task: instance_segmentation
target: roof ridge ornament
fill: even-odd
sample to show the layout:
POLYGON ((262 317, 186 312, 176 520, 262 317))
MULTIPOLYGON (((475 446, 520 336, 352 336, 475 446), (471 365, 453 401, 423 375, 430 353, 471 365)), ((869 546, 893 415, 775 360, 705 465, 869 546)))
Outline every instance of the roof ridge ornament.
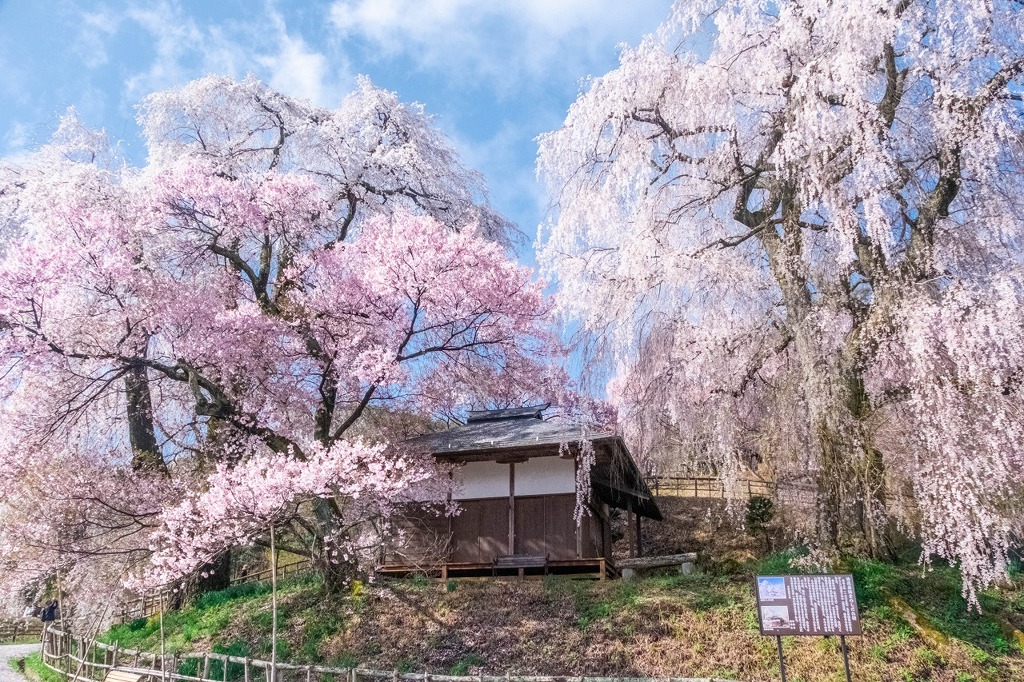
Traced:
POLYGON ((469 410, 467 416, 466 424, 490 421, 521 419, 535 419, 539 420, 543 419, 543 412, 550 407, 550 403, 524 407, 487 410, 469 410))

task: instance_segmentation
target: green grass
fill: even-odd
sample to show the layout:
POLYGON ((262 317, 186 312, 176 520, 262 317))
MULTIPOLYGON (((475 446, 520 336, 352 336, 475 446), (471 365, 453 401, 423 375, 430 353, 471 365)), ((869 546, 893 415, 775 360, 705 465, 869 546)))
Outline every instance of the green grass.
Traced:
POLYGON ((991 590, 980 593, 981 613, 971 609, 962 594, 962 581, 958 570, 947 565, 938 564, 926 571, 916 564, 895 565, 872 560, 850 559, 845 563, 853 575, 861 608, 882 620, 899 619, 887 605, 890 597, 899 597, 912 606, 936 630, 947 637, 959 639, 986 654, 1005 655, 1010 653, 1013 647, 1004 633, 1000 620, 1014 610, 1021 595, 991 590))
POLYGON ((475 653, 470 653, 463 657, 450 668, 449 674, 453 676, 467 676, 472 668, 484 665, 485 660, 475 653))
POLYGON ((611 588, 602 593, 591 589, 586 582, 562 580, 548 580, 548 590, 566 590, 572 595, 579 613, 577 624, 583 630, 596 625, 608 626, 619 614, 641 611, 646 599, 654 598, 658 595, 668 595, 697 612, 706 612, 736 608, 749 599, 744 587, 733 578, 697 572, 689 575, 675 573, 649 576, 628 582, 615 582, 611 588))
MULTIPOLYGON (((295 577, 279 589, 279 660, 300 664, 321 664, 334 666, 385 665, 406 673, 432 669, 458 675, 497 664, 495 653, 477 641, 438 657, 433 635, 423 634, 422 649, 405 627, 420 628, 429 623, 457 626, 468 614, 458 609, 481 609, 477 586, 456 581, 435 581, 420 577, 395 583, 382 590, 354 583, 347 594, 326 596, 319 580, 295 577), (390 620, 379 633, 366 627, 388 612, 392 603, 413 611, 402 620, 390 620), (353 636, 363 628, 363 639, 353 636)), ((1017 582, 1010 589, 982 593, 983 613, 968 611, 957 570, 941 564, 926 572, 913 562, 888 563, 847 557, 837 571, 853 573, 865 630, 864 655, 873 664, 901 670, 914 679, 927 679, 933 670, 951 670, 944 646, 933 642, 903 618, 904 607, 893 601, 894 596, 912 607, 915 620, 956 644, 956 660, 980 679, 999 678, 1011 658, 1019 663, 1022 654, 1003 631, 1024 607, 1024 575, 1015 572, 1017 582)), ((564 635, 582 642, 601 641, 628 644, 638 637, 657 639, 672 631, 678 618, 688 619, 695 647, 709 647, 708 652, 692 651, 697 662, 712 654, 710 641, 699 643, 702 623, 729 623, 730 633, 744 633, 753 638, 746 644, 768 662, 774 658, 774 642, 759 636, 753 593, 753 575, 794 573, 788 563, 801 552, 790 550, 744 564, 728 573, 713 565, 709 572, 656 574, 631 582, 594 582, 548 577, 536 599, 539 620, 564 613, 564 635), (649 614, 660 614, 664 627, 651 627, 649 614)), ((247 585, 204 595, 180 611, 165 613, 168 652, 198 650, 269 659, 271 619, 269 588, 265 585, 247 585)), ((150 617, 115 627, 100 639, 127 648, 159 649, 159 617, 150 617)), ((835 642, 822 640, 816 655, 832 660, 835 642)), ((229 682, 242 680, 242 665, 230 664, 226 674, 229 682)), ((211 677, 224 679, 223 663, 211 661, 211 677)), ((197 662, 182 662, 179 672, 195 676, 197 662)), ((540 656, 555 655, 542 646, 540 656)), ((527 665, 545 665, 531 658, 527 665)))
MULTIPOLYGON (((270 588, 269 584, 247 584, 204 594, 183 609, 165 612, 163 620, 167 652, 172 653, 193 650, 198 642, 204 642, 214 648, 231 646, 231 641, 221 641, 220 636, 232 623, 241 617, 242 622, 269 633, 271 627, 270 588)), ((158 614, 118 625, 99 637, 100 641, 110 644, 116 642, 123 648, 156 650, 159 646, 160 618, 158 614)), ((319 579, 311 576, 294 576, 282 582, 278 589, 279 623, 287 621, 289 599, 319 587, 319 579)), ((241 655, 256 654, 255 650, 241 655)), ((269 652, 269 637, 265 649, 269 652)))
MULTIPOLYGON (((890 605, 891 598, 896 597, 911 605, 917 615, 938 632, 949 638, 955 638, 978 650, 975 660, 981 661, 986 656, 1010 654, 1017 648, 1004 633, 1005 623, 1010 615, 1024 613, 1024 590, 987 590, 979 594, 981 613, 971 609, 962 594, 962 581, 958 569, 938 561, 926 570, 916 562, 917 551, 912 551, 895 563, 850 557, 844 559, 837 572, 849 572, 853 575, 862 617, 869 621, 891 623, 899 633, 909 636, 914 631, 890 605)), ((802 554, 801 550, 790 550, 765 557, 748 565, 750 575, 799 573, 788 565, 791 559, 802 554)), ((1024 574, 1019 561, 1011 565, 1010 576, 1019 583, 1024 574)), ((880 655, 884 653, 876 646, 871 655, 880 655)))
MULTIPOLYGON (((29 655, 25 658, 25 667, 27 671, 30 671, 43 682, 64 682, 64 676, 58 673, 45 666, 42 661, 40 653, 36 652, 29 655)), ((11 665, 15 668, 16 661, 12 658, 11 665)))

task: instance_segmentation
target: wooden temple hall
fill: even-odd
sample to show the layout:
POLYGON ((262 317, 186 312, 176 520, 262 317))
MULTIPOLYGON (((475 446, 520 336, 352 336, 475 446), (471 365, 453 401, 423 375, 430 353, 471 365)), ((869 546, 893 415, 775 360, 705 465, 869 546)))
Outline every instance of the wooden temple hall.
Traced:
POLYGON ((466 424, 412 439, 407 443, 442 462, 452 464, 457 485, 452 496, 461 511, 451 516, 425 507, 411 508, 400 522, 402 531, 386 550, 377 574, 399 576, 422 571, 442 578, 464 576, 576 574, 603 578, 618 575, 612 553, 611 517, 615 509, 624 514, 630 557, 639 554, 642 518, 661 520, 662 516, 640 472, 621 438, 613 434, 588 434, 595 455, 586 497, 590 513, 575 519, 577 471, 581 464, 581 426, 543 419, 546 405, 537 407, 471 412, 466 424))

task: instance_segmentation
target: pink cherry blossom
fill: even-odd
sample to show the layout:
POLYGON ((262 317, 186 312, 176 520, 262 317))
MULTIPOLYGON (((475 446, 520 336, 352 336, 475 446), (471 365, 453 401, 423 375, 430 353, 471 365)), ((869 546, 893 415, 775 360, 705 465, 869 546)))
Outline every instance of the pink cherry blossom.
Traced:
POLYGON ((435 495, 424 464, 394 446, 416 425, 494 402, 535 400, 565 390, 557 339, 544 323, 549 306, 533 273, 510 258, 511 225, 488 206, 481 179, 466 168, 420 108, 403 104, 364 79, 338 110, 318 109, 275 92, 252 78, 241 82, 211 77, 146 98, 139 115, 150 153, 147 166, 134 169, 102 134, 87 130, 69 113, 51 143, 20 163, 0 168, 0 215, 5 238, 0 260, 0 586, 15 591, 60 572, 81 609, 123 589, 167 584, 190 574, 230 546, 259 541, 269 521, 281 522, 281 539, 324 566, 357 563, 398 503, 435 495))

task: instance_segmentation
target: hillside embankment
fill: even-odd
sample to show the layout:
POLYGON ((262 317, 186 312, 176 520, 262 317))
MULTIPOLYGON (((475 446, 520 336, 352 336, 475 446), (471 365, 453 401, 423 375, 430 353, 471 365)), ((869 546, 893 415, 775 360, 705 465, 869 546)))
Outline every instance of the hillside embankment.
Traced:
MULTIPOLYGON (((293 577, 281 587, 278 650, 281 660, 410 672, 462 674, 522 674, 714 677, 754 681, 779 680, 776 641, 758 632, 752 586, 754 575, 790 572, 791 553, 781 552, 758 558, 768 540, 751 538, 706 503, 676 501, 661 506, 672 523, 647 531, 647 548, 660 552, 700 549, 699 571, 690 576, 668 573, 630 582, 556 579, 440 581, 414 578, 371 584, 353 583, 343 595, 326 595, 316 576, 293 577)), ((957 571, 940 565, 925 573, 916 563, 890 564, 850 558, 835 569, 854 574, 865 635, 848 639, 854 680, 1024 681, 1024 574, 1017 570, 1008 584, 981 594, 982 614, 968 610, 957 571)), ((269 585, 254 584, 206 594, 182 610, 164 615, 167 651, 213 651, 268 659, 271 624, 269 585)), ((782 638, 790 681, 839 682, 844 679, 838 638, 790 637, 782 638)), ((101 638, 124 646, 159 650, 159 618, 152 617, 114 627, 101 638)))
MULTIPOLYGON (((280 657, 295 663, 319 662, 407 672, 643 676, 710 676, 743 680, 778 680, 775 640, 758 634, 750 580, 744 575, 721 576, 698 574, 653 577, 634 582, 530 581, 451 581, 405 580, 377 586, 355 585, 346 595, 325 597, 316 579, 290 583, 281 590, 280 657)), ((1018 578, 1012 589, 984 595, 985 614, 971 614, 959 598, 956 577, 949 569, 933 571, 924 581, 904 570, 870 562, 851 566, 857 578, 865 635, 849 639, 855 680, 1024 680, 1024 652, 1007 631, 1009 614, 1024 614, 1024 578, 1018 578)), ((164 616, 168 650, 209 650, 264 658, 269 654, 270 600, 264 585, 254 585, 202 596, 194 606, 164 616)), ((783 638, 790 680, 824 681, 841 680, 842 665, 837 638, 783 638)), ((149 618, 114 628, 103 638, 123 645, 159 649, 159 619, 149 618)))

